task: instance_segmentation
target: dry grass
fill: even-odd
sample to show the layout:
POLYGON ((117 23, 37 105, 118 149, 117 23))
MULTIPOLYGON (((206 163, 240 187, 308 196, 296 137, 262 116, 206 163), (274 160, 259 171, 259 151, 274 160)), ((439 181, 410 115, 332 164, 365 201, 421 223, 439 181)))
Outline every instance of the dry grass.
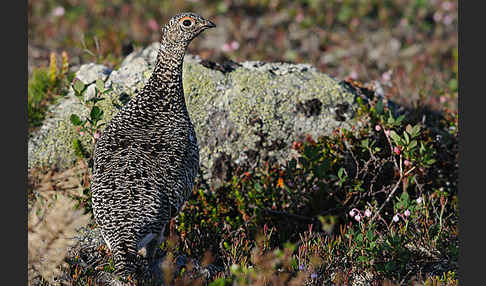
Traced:
POLYGON ((28 276, 29 284, 40 275, 47 281, 52 282, 55 276, 60 273, 60 267, 64 262, 65 256, 69 247, 73 245, 73 237, 79 227, 83 226, 89 222, 89 215, 84 215, 82 210, 74 210, 75 202, 64 196, 59 196, 57 199, 48 201, 45 203, 36 202, 29 214, 28 221, 28 276))

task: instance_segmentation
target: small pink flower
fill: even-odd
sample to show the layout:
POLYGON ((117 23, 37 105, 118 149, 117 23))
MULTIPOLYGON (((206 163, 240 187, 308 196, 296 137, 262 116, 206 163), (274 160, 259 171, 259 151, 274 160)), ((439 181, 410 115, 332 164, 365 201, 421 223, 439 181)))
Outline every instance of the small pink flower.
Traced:
POLYGON ((296 19, 295 19, 297 23, 303 22, 302 21, 304 18, 304 13, 303 15, 302 11, 299 11, 296 16, 296 19))
POLYGON ((150 29, 154 31, 157 31, 159 28, 159 26, 155 19, 150 19, 147 24, 150 29))
POLYGON ((354 209, 352 209, 349 213, 350 216, 352 217, 356 216, 354 215, 356 214, 354 209))
POLYGON ((226 44, 223 44, 222 49, 224 52, 230 52, 231 50, 231 48, 229 44, 228 43, 224 43, 226 44))
POLYGON ((390 135, 390 130, 385 130, 384 132, 387 137, 390 135))
POLYGON ((389 82, 391 80, 392 70, 388 70, 388 71, 382 74, 382 78, 383 82, 389 82))
POLYGON ((404 163, 405 166, 410 166, 411 164, 412 163, 408 160, 405 160, 404 163))
POLYGON ((65 13, 65 9, 61 6, 56 7, 52 12, 52 15, 55 17, 59 17, 64 15, 65 13))
POLYGON ((369 209, 366 209, 364 214, 366 217, 370 217, 372 213, 371 212, 369 209))
POLYGON ((404 213, 404 214, 406 217, 410 216, 410 211, 407 209, 404 213))
POLYGON ((420 197, 416 199, 416 202, 419 204, 423 203, 422 202, 422 197, 420 197))
POLYGON ((393 149, 394 153, 398 155, 399 155, 401 151, 399 147, 395 146, 393 149))
POLYGON ((239 43, 237 41, 233 40, 232 42, 223 44, 222 49, 225 52, 231 52, 238 49, 239 47, 239 43))
POLYGON ((358 79, 358 75, 359 76, 357 72, 354 70, 349 74, 349 77, 354 80, 358 79))
POLYGON ((93 136, 95 139, 99 139, 100 137, 100 133, 97 131, 96 131, 93 136))
POLYGON ((395 222, 398 222, 399 221, 399 217, 397 213, 393 218, 394 223, 395 222))
POLYGON ((355 220, 359 222, 361 218, 362 217, 358 214, 354 217, 355 219, 355 220))
POLYGON ((381 126, 380 125, 376 125, 375 128, 376 131, 380 131, 381 130, 381 126))
POLYGON ((239 47, 239 43, 236 41, 232 41, 230 44, 231 49, 233 50, 237 50, 239 47))
POLYGON ((452 24, 452 23, 454 19, 455 18, 451 15, 446 15, 443 19, 443 24, 448 25, 452 24))

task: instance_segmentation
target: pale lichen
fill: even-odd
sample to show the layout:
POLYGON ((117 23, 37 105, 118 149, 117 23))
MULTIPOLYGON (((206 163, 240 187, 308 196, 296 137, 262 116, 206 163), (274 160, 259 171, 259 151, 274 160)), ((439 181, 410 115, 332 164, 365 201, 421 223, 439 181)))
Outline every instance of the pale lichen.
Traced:
MULTIPOLYGON (((301 139, 307 134, 316 137, 330 134, 337 127, 350 127, 355 108, 355 95, 341 86, 338 81, 318 71, 310 65, 300 64, 245 62, 233 71, 225 73, 204 67, 197 57, 186 56, 183 68, 183 85, 188 109, 195 127, 200 148, 201 167, 208 178, 212 177, 215 159, 223 154, 234 162, 243 163, 258 159, 284 161, 292 155, 291 145, 294 140, 301 139)), ((72 143, 73 137, 79 135, 68 120, 74 108, 66 108, 67 112, 55 112, 54 124, 35 135, 33 140, 36 144, 29 143, 29 168, 44 165, 56 165, 67 168, 75 159, 72 143)), ((113 71, 105 84, 112 87, 113 91, 105 95, 106 99, 98 104, 104 111, 103 121, 107 122, 117 111, 113 104, 121 105, 119 95, 123 92, 131 97, 145 84, 152 70, 158 44, 153 44, 144 50, 133 53, 123 62, 119 70, 113 71)), ((77 106, 76 112, 87 115, 87 108, 77 106)), ((84 143, 89 144, 89 138, 84 138, 84 143)), ((76 102, 67 100, 71 105, 76 102)))

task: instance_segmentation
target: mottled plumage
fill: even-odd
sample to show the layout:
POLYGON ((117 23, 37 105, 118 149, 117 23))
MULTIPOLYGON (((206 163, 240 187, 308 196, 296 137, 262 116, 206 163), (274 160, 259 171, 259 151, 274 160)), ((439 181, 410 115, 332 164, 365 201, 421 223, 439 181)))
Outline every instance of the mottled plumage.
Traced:
POLYGON ((93 176, 91 185, 94 216, 104 238, 114 257, 116 273, 122 276, 133 274, 154 254, 154 250, 148 247, 148 242, 161 242, 164 228, 171 218, 177 215, 190 193, 199 167, 199 154, 195 132, 186 107, 182 83, 182 70, 184 54, 190 41, 207 28, 216 27, 213 23, 193 13, 183 13, 173 17, 162 30, 161 44, 153 74, 146 84, 135 97, 124 106, 109 122, 95 146, 93 176))

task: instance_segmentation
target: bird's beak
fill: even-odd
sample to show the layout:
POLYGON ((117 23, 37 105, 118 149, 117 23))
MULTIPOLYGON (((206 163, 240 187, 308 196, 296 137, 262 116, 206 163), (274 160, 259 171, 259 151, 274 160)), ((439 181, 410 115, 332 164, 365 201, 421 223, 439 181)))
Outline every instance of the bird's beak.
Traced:
POLYGON ((212 22, 208 20, 206 20, 206 22, 204 26, 206 28, 213 28, 217 26, 212 22))

